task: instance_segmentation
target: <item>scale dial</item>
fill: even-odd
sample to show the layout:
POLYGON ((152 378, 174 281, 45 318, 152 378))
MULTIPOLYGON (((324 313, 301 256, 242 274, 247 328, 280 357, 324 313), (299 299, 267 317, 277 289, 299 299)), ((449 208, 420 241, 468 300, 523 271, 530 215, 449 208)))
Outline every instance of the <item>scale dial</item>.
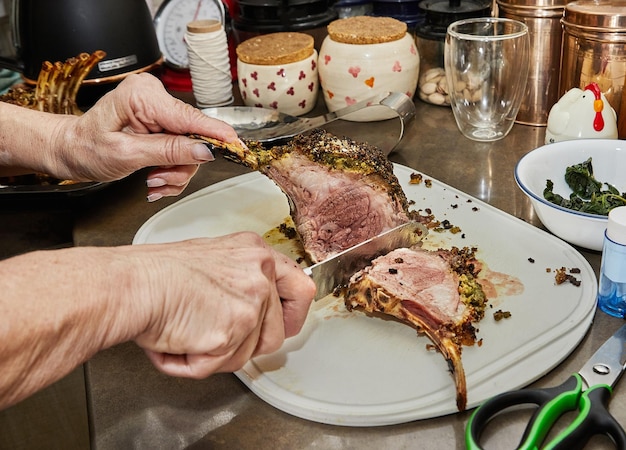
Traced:
POLYGON ((187 69, 189 65, 186 45, 184 41, 184 37, 188 23, 197 20, 213 19, 219 21, 224 27, 226 16, 225 7, 221 0, 165 0, 160 7, 155 15, 154 22, 159 46, 164 57, 164 62, 175 69, 187 69))

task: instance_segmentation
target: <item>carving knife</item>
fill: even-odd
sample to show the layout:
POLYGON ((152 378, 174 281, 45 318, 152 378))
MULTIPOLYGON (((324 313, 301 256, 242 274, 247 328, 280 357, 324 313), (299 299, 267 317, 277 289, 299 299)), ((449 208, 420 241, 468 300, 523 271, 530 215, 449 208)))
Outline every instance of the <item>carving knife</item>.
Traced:
POLYGON ((428 231, 426 227, 418 222, 410 221, 375 236, 322 261, 304 269, 305 273, 313 278, 317 288, 314 300, 318 300, 333 292, 337 287, 346 285, 352 275, 370 264, 372 260, 398 248, 406 248, 417 244, 427 235, 428 231))

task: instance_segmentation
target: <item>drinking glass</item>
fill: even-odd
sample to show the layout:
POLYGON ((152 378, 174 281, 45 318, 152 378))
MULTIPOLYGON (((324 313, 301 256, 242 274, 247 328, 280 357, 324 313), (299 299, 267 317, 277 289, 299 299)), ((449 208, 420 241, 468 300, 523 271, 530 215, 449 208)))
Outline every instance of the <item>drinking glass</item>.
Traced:
POLYGON ((524 23, 514 20, 502 18, 485 17, 461 20, 448 26, 444 48, 444 62, 453 113, 459 129, 467 138, 477 141, 493 141, 503 138, 510 132, 521 104, 527 80, 529 67, 529 40, 527 27, 524 23))

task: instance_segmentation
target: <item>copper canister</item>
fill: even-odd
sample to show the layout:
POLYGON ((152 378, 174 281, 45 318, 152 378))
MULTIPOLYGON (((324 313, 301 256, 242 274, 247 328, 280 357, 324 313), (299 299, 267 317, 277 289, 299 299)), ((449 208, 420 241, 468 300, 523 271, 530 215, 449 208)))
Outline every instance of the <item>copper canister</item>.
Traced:
MULTIPOLYGON (((591 82, 596 82, 612 107, 617 112, 619 120, 623 120, 626 115, 626 105, 622 100, 626 76, 626 2, 622 0, 584 0, 566 4, 563 20, 563 49, 559 90, 560 96, 573 87, 583 88, 591 82)), ((626 138, 624 130, 619 138, 626 138)))
POLYGON ((549 111, 559 98, 559 77, 562 41, 562 33, 561 20, 567 0, 497 0, 499 16, 524 22, 528 27, 530 42, 530 50, 529 73, 525 96, 516 119, 517 123, 529 125, 546 126, 549 111))

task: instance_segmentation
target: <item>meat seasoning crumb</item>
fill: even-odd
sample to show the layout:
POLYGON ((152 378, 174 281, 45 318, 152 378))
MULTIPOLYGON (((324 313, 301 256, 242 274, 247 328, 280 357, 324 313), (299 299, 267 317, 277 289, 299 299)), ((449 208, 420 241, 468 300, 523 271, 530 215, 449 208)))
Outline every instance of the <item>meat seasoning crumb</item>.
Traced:
POLYGON ((501 319, 506 319, 511 317, 511 313, 508 311, 496 310, 493 314, 495 320, 498 321, 503 320, 501 319))
POLYGON ((571 269, 569 274, 564 266, 560 268, 555 270, 555 281, 557 285, 559 285, 568 282, 572 284, 577 287, 581 285, 581 281, 575 277, 570 273, 580 273, 580 269, 576 268, 571 269))
POLYGON ((279 230, 283 235, 289 239, 293 239, 297 237, 297 233, 295 228, 287 225, 288 224, 282 223, 279 226, 279 230))
POLYGON ((410 176, 409 184, 419 184, 422 182, 423 178, 422 174, 416 173, 411 173, 410 176))

